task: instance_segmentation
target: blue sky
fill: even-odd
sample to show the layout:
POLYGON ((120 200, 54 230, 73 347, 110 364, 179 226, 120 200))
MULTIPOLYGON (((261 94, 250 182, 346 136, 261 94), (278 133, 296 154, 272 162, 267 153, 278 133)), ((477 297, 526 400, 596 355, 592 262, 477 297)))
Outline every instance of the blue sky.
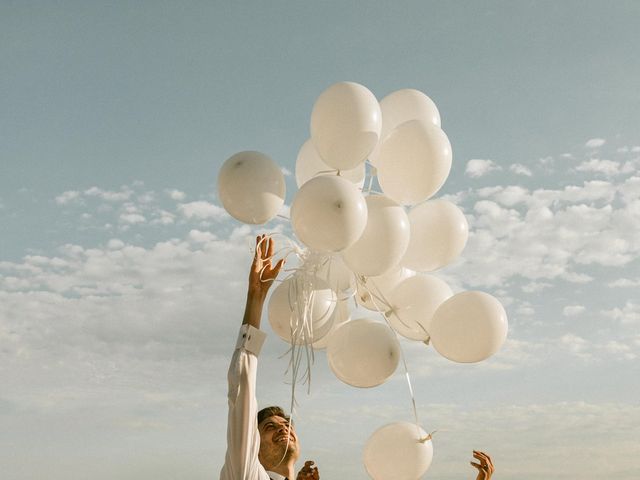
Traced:
MULTIPOLYGON (((436 101, 453 148, 452 173, 440 193, 463 209, 473 232, 460 261, 438 273, 456 290, 475 288, 491 292, 505 304, 510 320, 509 340, 501 352, 480 365, 453 365, 421 346, 403 341, 425 429, 437 430, 433 465, 425 478, 473 478, 468 463, 473 447, 492 453, 501 479, 638 478, 639 471, 640 387, 638 383, 640 252, 640 70, 637 2, 404 2, 392 5, 381 2, 123 2, 1 2, 0 7, 0 221, 0 463, 11 478, 216 478, 224 455, 226 367, 241 314, 252 237, 263 230, 290 231, 281 219, 258 229, 243 226, 223 213, 215 189, 217 172, 225 158, 246 148, 263 151, 292 173, 298 149, 308 137, 309 116, 315 98, 330 84, 347 79, 367 85, 379 99, 399 88, 419 88, 436 101)), ((400 373, 380 388, 362 391, 338 383, 319 353, 310 396, 302 396, 298 422, 305 457, 317 459, 324 477, 367 478, 361 464, 362 445, 373 430, 390 421, 411 419, 409 395, 400 373)), ((271 335, 261 360, 260 403, 286 403, 284 345, 271 335)), ((293 174, 287 178, 289 203, 296 190, 293 174)))

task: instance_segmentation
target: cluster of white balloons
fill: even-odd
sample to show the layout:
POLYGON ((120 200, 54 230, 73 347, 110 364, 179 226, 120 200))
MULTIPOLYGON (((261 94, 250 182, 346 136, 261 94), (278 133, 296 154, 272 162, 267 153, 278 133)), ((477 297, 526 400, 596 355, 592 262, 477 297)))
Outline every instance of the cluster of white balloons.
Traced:
MULTIPOLYGON (((397 334, 412 340, 431 343, 441 355, 455 362, 479 362, 493 355, 502 346, 507 334, 507 316, 500 302, 486 292, 466 291, 454 295, 448 284, 431 273, 453 262, 461 253, 468 238, 468 224, 462 211, 447 199, 431 199, 448 178, 453 154, 436 105, 425 93, 412 89, 397 90, 379 101, 364 85, 343 81, 328 88, 318 98, 311 113, 310 138, 301 146, 296 163, 296 181, 299 188, 291 204, 290 219, 295 236, 306 246, 299 269, 274 289, 267 308, 272 329, 284 340, 294 345, 304 344, 326 349, 329 366, 340 380, 355 387, 373 387, 386 381, 396 370, 401 354, 397 334), (349 300, 354 299, 361 307, 377 313, 377 317, 350 319, 349 300), (371 180, 376 177, 382 193, 372 193, 371 180), (370 180, 366 189, 367 162, 370 180)), ((281 168, 267 156, 258 152, 241 152, 228 159, 220 170, 218 188, 223 207, 235 218, 245 223, 263 224, 277 215, 285 201, 285 181, 281 168)), ((430 465, 432 452, 431 442, 412 424, 391 424, 374 433, 365 450, 366 469, 375 480, 418 478, 430 465), (420 457, 401 474, 389 467, 412 455, 420 457)))

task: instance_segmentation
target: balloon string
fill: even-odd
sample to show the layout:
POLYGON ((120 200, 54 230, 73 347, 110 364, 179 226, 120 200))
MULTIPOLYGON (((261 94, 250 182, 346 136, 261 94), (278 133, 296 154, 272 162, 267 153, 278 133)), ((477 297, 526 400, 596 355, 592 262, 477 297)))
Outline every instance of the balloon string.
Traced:
MULTIPOLYGON (((287 241, 289 245, 274 252, 274 254, 264 259, 266 262, 270 262, 275 258, 280 256, 286 261, 290 255, 297 255, 302 250, 295 242, 285 235, 276 232, 269 235, 272 237, 276 236, 282 238, 287 241)), ((262 278, 266 265, 260 270, 260 281, 264 283, 271 282, 282 282, 285 280, 269 279, 266 280, 262 278)), ((256 247, 261 247, 262 243, 266 241, 268 237, 264 236, 258 243, 256 247)), ((284 272, 289 272, 297 269, 285 269, 284 272)))
POLYGON ((314 352, 312 347, 313 337, 313 328, 311 318, 311 313, 315 299, 314 290, 314 274, 317 268, 312 271, 313 263, 307 262, 312 255, 308 250, 303 250, 292 242, 293 246, 291 253, 297 255, 303 266, 292 269, 293 272, 282 281, 291 281, 287 294, 289 307, 292 312, 289 325, 290 331, 291 346, 282 356, 289 355, 289 363, 285 375, 291 373, 291 412, 294 416, 298 404, 296 397, 296 389, 300 381, 307 384, 307 392, 310 393, 312 372, 311 367, 315 360, 314 352), (304 268, 309 264, 312 268, 304 268))
MULTIPOLYGON (((399 344, 401 357, 405 373, 405 377, 410 395, 412 407, 415 423, 418 428, 421 428, 417 406, 405 354, 403 349, 399 342, 399 344)), ((397 335, 395 331, 391 326, 389 320, 385 314, 385 310, 379 307, 376 301, 376 297, 370 290, 364 277, 360 277, 359 280, 360 285, 366 290, 375 308, 380 314, 389 328, 397 335)), ((386 306, 387 308, 391 309, 391 305, 374 282, 373 286, 378 290, 379 298, 386 306)), ((427 440, 419 440, 423 442, 427 440)))

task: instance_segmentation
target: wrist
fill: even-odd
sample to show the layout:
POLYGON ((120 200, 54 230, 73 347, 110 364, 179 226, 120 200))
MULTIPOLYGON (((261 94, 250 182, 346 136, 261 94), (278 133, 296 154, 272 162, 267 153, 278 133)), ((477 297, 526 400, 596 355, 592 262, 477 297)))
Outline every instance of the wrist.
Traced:
POLYGON ((264 297, 249 294, 247 298, 243 323, 252 325, 257 328, 260 328, 260 323, 262 315, 264 301, 264 297))
POLYGON ((248 291, 246 303, 247 307, 256 308, 262 308, 265 300, 266 296, 256 292, 248 291))

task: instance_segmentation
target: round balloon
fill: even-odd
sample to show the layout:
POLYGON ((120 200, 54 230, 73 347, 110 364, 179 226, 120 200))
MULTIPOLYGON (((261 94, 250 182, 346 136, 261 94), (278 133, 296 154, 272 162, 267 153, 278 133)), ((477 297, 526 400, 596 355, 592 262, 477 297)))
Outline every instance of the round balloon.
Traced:
MULTIPOLYGON (((297 186, 300 187, 309 180, 314 177, 320 175, 336 175, 336 169, 328 165, 321 159, 314 146, 311 140, 307 140, 301 148, 297 156, 295 172, 297 186)), ((353 169, 340 171, 340 176, 350 181, 360 188, 364 185, 365 173, 365 164, 361 163, 353 169)))
POLYGON ((453 294, 450 288, 443 280, 431 275, 416 275, 400 282, 391 292, 389 298, 392 307, 386 314, 392 328, 401 335, 411 340, 426 341, 429 337, 430 325, 434 314, 438 307, 453 294))
POLYGON ((329 365, 334 374, 343 382, 355 387, 367 388, 382 384, 395 372, 400 358, 400 346, 395 333, 385 324, 371 319, 361 318, 344 323, 333 332, 328 340, 327 355, 329 365))
POLYGON ((338 254, 333 254, 329 255, 326 255, 319 263, 315 274, 320 278, 326 281, 331 289, 339 293, 354 289, 355 283, 355 277, 352 271, 347 266, 338 254))
POLYGON ((357 282, 356 300, 358 304, 372 311, 380 311, 385 312, 391 308, 389 301, 389 296, 392 290, 404 279, 414 275, 414 272, 405 268, 397 267, 379 276, 371 277, 360 277, 357 282))
POLYGON ((371 195, 366 197, 368 216, 367 225, 362 235, 354 244, 343 251, 342 255, 345 262, 356 274, 368 276, 378 276, 388 271, 399 264, 405 253, 409 242, 410 230, 408 218, 404 208, 384 195, 371 195))
POLYGON ((324 162, 334 168, 341 170, 347 170, 352 169, 364 161, 375 147, 379 139, 381 127, 381 115, 379 103, 373 94, 365 87, 359 84, 351 82, 341 82, 333 85, 323 92, 316 101, 312 110, 310 127, 312 140, 317 150, 324 162))
POLYGON ((331 334, 343 324, 350 321, 350 316, 349 303, 347 299, 338 299, 336 306, 334 309, 332 316, 329 321, 330 327, 326 335, 319 336, 315 336, 312 344, 313 348, 318 350, 326 348, 331 334))
MULTIPOLYGON (((380 101, 380 106, 382 115, 381 140, 382 142, 393 129, 405 122, 413 120, 417 120, 432 124, 438 127, 442 126, 439 112, 434 102, 424 93, 414 89, 402 89, 391 93, 385 97, 380 101)), ((375 167, 381 142, 380 141, 369 157, 369 160, 375 167)))
POLYGON ((336 304, 335 294, 322 279, 303 276, 299 277, 294 276, 287 279, 275 288, 269 301, 268 308, 268 317, 272 329, 280 338, 289 343, 295 338, 297 343, 304 343, 305 338, 309 340, 320 338, 330 330, 329 322, 336 304), (309 312, 307 321, 305 323, 304 314, 305 310, 309 312))
POLYGON ((218 181, 218 191, 221 202, 228 213, 236 219, 249 224, 262 224, 275 217, 284 203, 286 190, 284 176, 279 166, 265 154, 254 151, 245 151, 237 153, 226 160, 219 172, 218 181))
POLYGON ((452 159, 451 145, 444 131, 432 124, 414 120, 402 124, 392 131, 382 144, 376 165, 379 184, 383 192, 392 199, 403 205, 413 205, 427 199, 437 192, 444 183, 450 171, 452 159))
POLYGON ((501 303, 491 295, 478 291, 465 291, 452 296, 437 309, 432 320, 429 332, 433 346, 441 355, 450 360, 462 363, 473 363, 481 361, 489 357, 499 350, 506 338, 508 327, 507 315, 501 303))
POLYGON ((441 199, 435 199, 417 205, 411 209, 408 216, 411 227, 411 236, 408 248, 401 263, 411 269, 424 272, 434 271, 447 265, 457 258, 465 247, 468 237, 468 223, 462 211, 451 202, 441 199))
POLYGON ((423 429, 415 424, 404 422, 396 422, 384 426, 375 431, 366 443, 364 450, 364 464, 367 472, 373 480, 418 480, 425 474, 431 464, 433 456, 433 447, 431 439, 423 429))
POLYGON ((308 181, 300 188, 293 200, 290 212, 291 223, 294 231, 298 238, 309 247, 316 250, 337 252, 343 250, 353 244, 362 234, 367 224, 367 209, 366 202, 360 191, 350 182, 338 176, 319 176, 308 181))

